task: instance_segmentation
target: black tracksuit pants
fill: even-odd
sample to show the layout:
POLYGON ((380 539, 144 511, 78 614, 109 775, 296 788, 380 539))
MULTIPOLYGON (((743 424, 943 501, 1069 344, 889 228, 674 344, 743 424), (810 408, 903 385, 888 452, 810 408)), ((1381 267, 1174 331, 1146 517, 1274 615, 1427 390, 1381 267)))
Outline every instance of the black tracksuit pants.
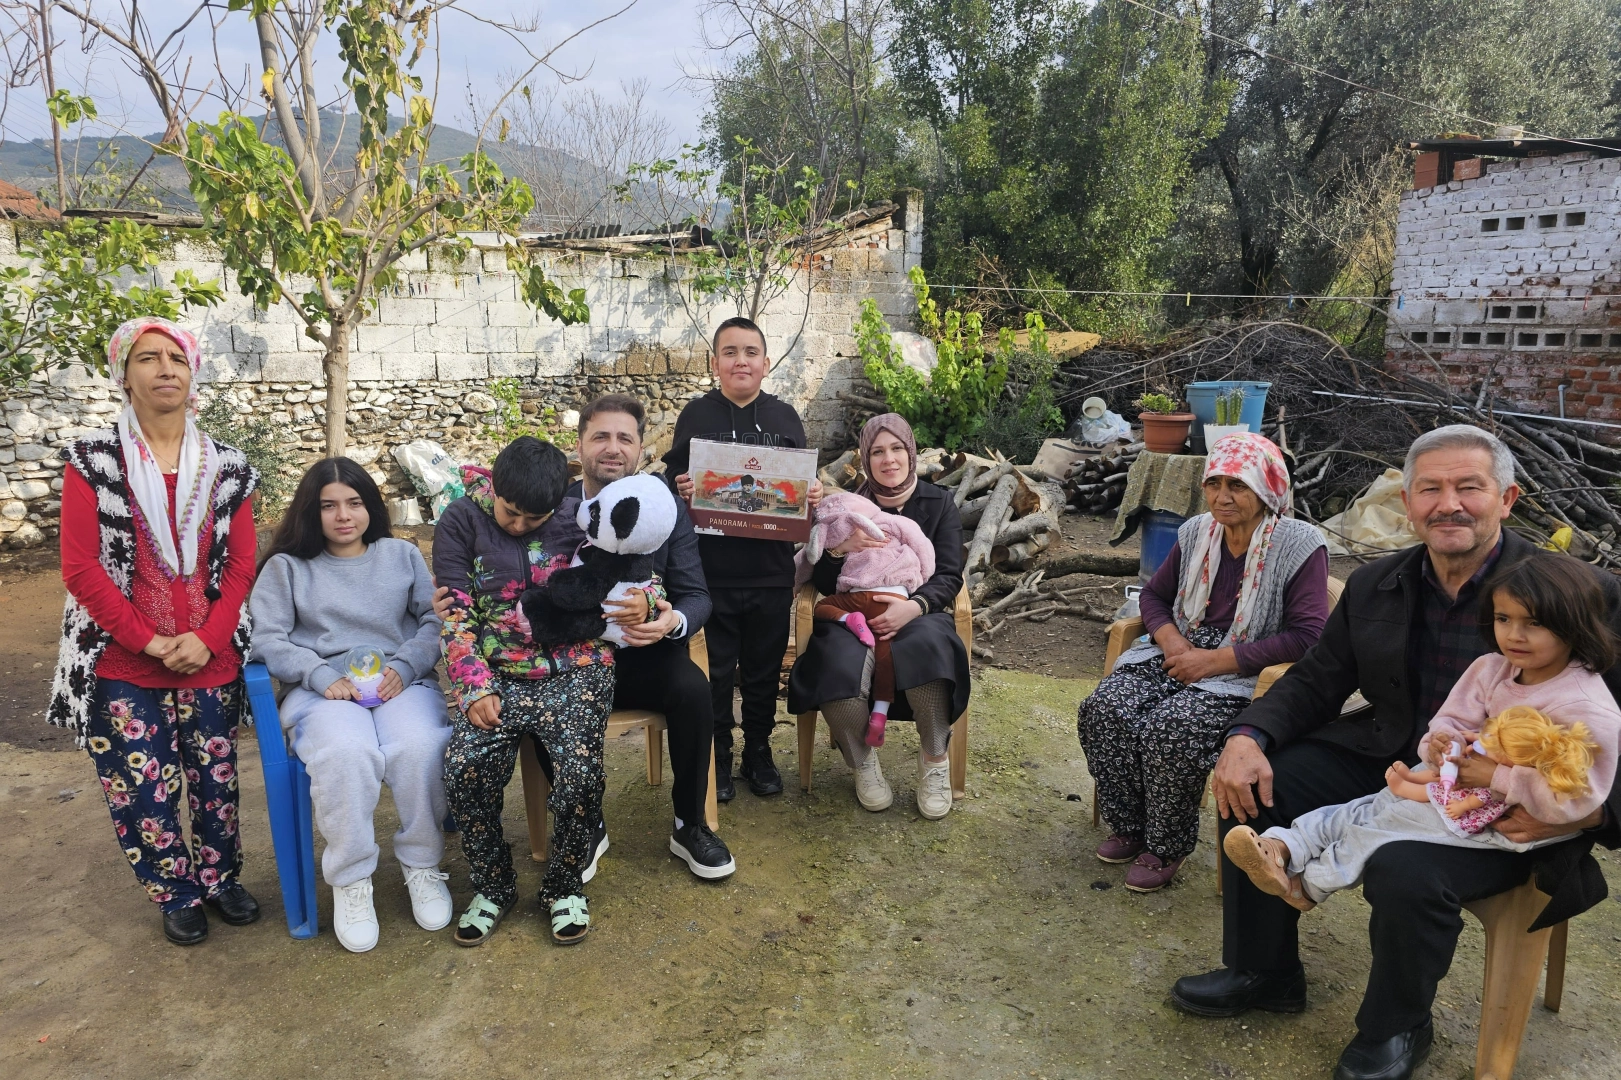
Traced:
POLYGON ((718 756, 731 754, 734 740, 732 699, 734 684, 741 690, 741 717, 745 746, 767 744, 775 721, 782 662, 787 648, 794 591, 791 586, 752 588, 710 587, 713 612, 704 626, 709 654, 715 749, 718 756))
POLYGON ((687 640, 663 640, 647 646, 618 649, 615 658, 616 679, 613 704, 615 709, 644 709, 664 713, 673 778, 672 794, 675 816, 685 823, 703 822, 713 725, 710 686, 705 674, 689 657, 687 640))
MULTIPOLYGON (((1414 842, 1391 843, 1379 849, 1366 866, 1362 890, 1372 909, 1369 928, 1372 962, 1366 992, 1356 1020, 1360 1034, 1371 1039, 1384 1039, 1417 1026, 1429 1017, 1438 982, 1448 972, 1462 927, 1461 904, 1520 886, 1530 874, 1531 856, 1484 847, 1478 850, 1414 842)), ((1257 831, 1290 824, 1293 819, 1318 807, 1346 802, 1382 790, 1389 761, 1359 755, 1328 743, 1308 740, 1288 746, 1268 756, 1274 772, 1274 806, 1259 805, 1260 817, 1248 823, 1257 831)), ((1256 888, 1244 872, 1223 858, 1224 944, 1223 963, 1234 970, 1289 972, 1299 968, 1298 910, 1256 888)), ((1238 821, 1230 817, 1219 822, 1221 837, 1238 821)))

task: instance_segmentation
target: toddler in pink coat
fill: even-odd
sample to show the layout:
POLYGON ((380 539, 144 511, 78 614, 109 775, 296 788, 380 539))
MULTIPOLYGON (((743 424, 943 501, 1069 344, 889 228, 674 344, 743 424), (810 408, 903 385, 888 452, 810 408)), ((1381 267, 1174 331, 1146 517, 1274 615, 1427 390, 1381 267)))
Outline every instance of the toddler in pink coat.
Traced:
POLYGON ((872 711, 864 741, 874 748, 883 744, 888 711, 895 697, 895 678, 889 641, 875 637, 867 621, 887 610, 889 604, 879 596, 890 593, 906 598, 935 573, 935 548, 916 523, 898 514, 886 513, 868 499, 850 492, 834 491, 826 494, 815 510, 815 521, 808 542, 796 558, 796 583, 803 584, 824 552, 837 547, 859 530, 886 542, 882 546, 852 552, 845 560, 838 579, 838 593, 819 600, 814 610, 815 619, 839 622, 873 652, 872 711))

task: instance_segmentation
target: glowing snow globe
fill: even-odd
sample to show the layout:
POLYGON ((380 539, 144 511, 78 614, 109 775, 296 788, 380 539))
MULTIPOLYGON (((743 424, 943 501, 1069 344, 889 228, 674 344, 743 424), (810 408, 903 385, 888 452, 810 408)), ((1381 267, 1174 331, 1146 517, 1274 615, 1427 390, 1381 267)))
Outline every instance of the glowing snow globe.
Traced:
POLYGON ((378 695, 378 689, 384 677, 385 657, 381 650, 367 645, 350 649, 345 658, 348 677, 358 692, 357 704, 368 708, 380 705, 383 701, 378 695))

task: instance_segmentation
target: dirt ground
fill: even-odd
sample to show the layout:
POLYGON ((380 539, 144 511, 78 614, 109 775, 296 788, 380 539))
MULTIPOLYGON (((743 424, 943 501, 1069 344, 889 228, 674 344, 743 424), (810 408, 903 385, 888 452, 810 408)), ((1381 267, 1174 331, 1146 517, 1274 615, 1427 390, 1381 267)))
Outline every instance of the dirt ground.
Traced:
MULTIPOLYGON (((912 802, 916 738, 904 724, 881 753, 898 799, 876 816, 855 806, 850 775, 822 734, 815 753, 813 790, 761 801, 744 790, 722 810, 721 829, 741 868, 724 883, 700 883, 665 851, 669 791, 645 784, 639 735, 611 743, 606 811, 613 846, 589 890, 596 929, 578 948, 553 947, 533 900, 543 868, 530 860, 518 785, 509 788, 506 817, 525 899, 487 947, 471 951, 416 928, 386 850, 376 881, 382 941, 369 955, 347 955, 330 934, 330 890, 321 886, 322 936, 297 942, 285 933, 253 735, 242 739, 244 881, 266 908, 254 927, 215 927, 207 944, 184 951, 167 944, 114 839, 86 757, 41 724, 62 593, 51 566, 0 561, 0 823, 0 855, 13 881, 0 923, 9 945, 0 956, 0 1075, 17 1078, 200 1075, 235 1077, 651 1076, 656 1077, 1326 1077, 1350 1033, 1367 968, 1366 905, 1350 892, 1305 917, 1302 926, 1312 1005, 1305 1014, 1203 1021, 1176 1014, 1166 1000, 1172 980, 1219 963, 1221 906, 1213 887, 1213 812, 1205 812, 1203 841, 1172 888, 1143 897, 1120 888, 1122 870, 1095 861, 1090 784, 1074 735, 1074 706, 1091 688, 1101 656, 1102 626, 1066 618, 998 638, 997 663, 975 674, 967 796, 943 822, 923 821, 912 802)), ((1573 923, 1564 1011, 1534 1010, 1520 1064, 1520 1077, 1613 1077, 1613 1019, 1621 992, 1621 909, 1611 900, 1573 923)), ((1460 1080, 1472 1074, 1483 938, 1471 918, 1436 1007, 1438 1043, 1425 1076, 1460 1080)), ((794 732, 784 714, 774 743, 785 775, 797 774, 794 732)), ((445 863, 458 904, 468 899, 466 868, 452 839, 445 863)), ((385 794, 377 829, 385 838, 397 824, 385 794)), ((1606 872, 1616 877, 1617 856, 1601 852, 1606 872)), ((1094 525, 1074 518, 1077 544, 1094 525)))

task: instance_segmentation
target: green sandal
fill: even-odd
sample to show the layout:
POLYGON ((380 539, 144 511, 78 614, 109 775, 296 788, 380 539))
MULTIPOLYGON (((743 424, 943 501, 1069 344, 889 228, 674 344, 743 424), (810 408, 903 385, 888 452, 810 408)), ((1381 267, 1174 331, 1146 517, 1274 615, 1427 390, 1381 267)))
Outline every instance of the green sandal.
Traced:
POLYGON ((476 947, 485 943, 505 916, 513 908, 513 902, 499 908, 480 893, 475 896, 460 919, 453 937, 457 944, 466 947, 476 947), (478 932, 477 937, 463 937, 463 930, 472 929, 478 932))
POLYGON ((550 905, 552 936, 557 943, 564 945, 575 944, 582 940, 590 930, 590 919, 585 896, 573 895, 556 901, 550 905))

